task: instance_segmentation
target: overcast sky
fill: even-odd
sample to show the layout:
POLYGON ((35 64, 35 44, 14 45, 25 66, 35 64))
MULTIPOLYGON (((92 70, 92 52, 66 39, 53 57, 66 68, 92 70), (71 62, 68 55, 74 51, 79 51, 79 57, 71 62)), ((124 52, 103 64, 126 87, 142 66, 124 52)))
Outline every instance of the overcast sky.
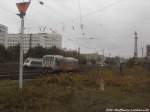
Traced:
MULTIPOLYGON (((145 47, 147 43, 150 44, 150 31, 149 33, 150 25, 150 0, 42 0, 44 3, 44 5, 40 5, 38 0, 33 0, 27 12, 25 20, 25 32, 28 33, 43 32, 39 30, 46 26, 45 32, 50 32, 50 28, 54 30, 63 35, 63 47, 67 48, 76 49, 81 46, 81 52, 88 52, 92 53, 97 52, 102 53, 102 50, 105 49, 105 54, 107 55, 111 54, 113 56, 121 56, 128 57, 133 56, 134 44, 134 31, 136 30, 138 33, 139 41, 138 45, 139 49, 139 55, 141 55, 141 47, 145 47), (81 31, 80 24, 83 24, 84 27, 81 31), (74 25, 74 30, 72 29, 74 25), (81 35, 84 33, 86 35, 81 35)), ((19 32, 20 26, 20 19, 15 15, 18 11, 15 5, 16 2, 20 2, 23 0, 1 0, 0 7, 0 24, 6 25, 9 29, 9 33, 15 33, 19 32)))

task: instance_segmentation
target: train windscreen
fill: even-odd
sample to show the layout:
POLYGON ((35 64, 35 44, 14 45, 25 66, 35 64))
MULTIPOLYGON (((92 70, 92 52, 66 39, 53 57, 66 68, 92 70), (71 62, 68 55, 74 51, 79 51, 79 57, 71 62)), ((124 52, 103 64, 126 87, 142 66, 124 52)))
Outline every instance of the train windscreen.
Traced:
POLYGON ((53 64, 54 57, 47 57, 43 59, 44 64, 53 64))

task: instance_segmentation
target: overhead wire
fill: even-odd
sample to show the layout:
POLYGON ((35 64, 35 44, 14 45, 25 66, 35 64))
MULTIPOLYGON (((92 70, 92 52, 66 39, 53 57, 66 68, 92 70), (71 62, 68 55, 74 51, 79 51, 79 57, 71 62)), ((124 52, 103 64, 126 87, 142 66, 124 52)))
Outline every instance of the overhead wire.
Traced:
POLYGON ((115 5, 120 3, 124 1, 125 0, 118 0, 108 5, 103 7, 104 8, 98 9, 96 10, 88 13, 82 16, 82 18, 85 18, 92 15, 103 11, 109 8, 114 6, 115 5))
MULTIPOLYGON (((82 20, 87 17, 88 17, 97 13, 99 13, 113 6, 122 2, 123 1, 125 0, 118 0, 108 5, 103 7, 103 8, 98 9, 94 11, 92 11, 84 15, 81 15, 82 20)), ((55 24, 56 25, 61 23, 65 23, 68 22, 66 23, 80 19, 80 15, 79 17, 74 18, 66 20, 67 21, 63 21, 55 24)))
MULTIPOLYGON (((118 0, 117 1, 110 4, 108 6, 105 6, 106 7, 101 8, 94 11, 90 12, 84 15, 81 14, 81 5, 80 5, 80 0, 77 1, 79 2, 79 11, 80 11, 80 16, 79 17, 73 18, 72 19, 69 19, 63 22, 56 23, 52 24, 52 26, 56 26, 57 24, 60 25, 61 24, 61 25, 67 22, 67 23, 71 21, 71 22, 80 19, 80 23, 82 22, 82 18, 85 18, 97 13, 101 12, 121 2, 121 1, 123 1, 123 0, 118 0)), ((47 5, 47 6, 44 7, 52 9, 54 12, 58 13, 58 11, 56 11, 53 8, 47 5)), ((35 0, 39 2, 40 0, 35 0)), ((43 4, 44 6, 45 4, 43 4)), ((61 14, 60 12, 59 14, 61 14)), ((62 14, 63 15, 63 14, 62 14)), ((81 25, 81 24, 80 24, 81 25)), ((81 27, 81 26, 80 26, 81 27)))
MULTIPOLYGON (((79 10, 80 10, 80 16, 79 17, 73 18, 72 19, 67 19, 66 21, 58 22, 58 23, 54 23, 54 24, 52 24, 52 26, 60 25, 61 24, 61 25, 67 22, 68 23, 68 22, 71 22, 80 19, 80 24, 83 18, 85 18, 88 17, 94 14, 99 13, 115 5, 120 3, 120 2, 122 2, 123 0, 118 0, 116 2, 114 2, 104 7, 96 10, 98 10, 93 11, 86 14, 84 15, 81 14, 81 7, 79 2, 79 10)), ((53 8, 49 7, 46 6, 47 8, 50 8, 50 9, 54 10, 53 8)), ((39 1, 39 0, 36 0, 36 1, 39 1)), ((80 2, 80 1, 79 1, 80 2)), ((57 13, 58 13, 58 12, 57 13)))
MULTIPOLYGON (((77 18, 69 19, 63 22, 55 23, 54 24, 51 24, 51 26, 55 26, 56 27, 56 25, 63 25, 63 28, 62 29, 65 29, 64 26, 67 26, 65 24, 67 22, 67 23, 71 21, 72 22, 72 21, 75 21, 77 20, 80 19, 80 23, 81 23, 82 20, 82 18, 85 18, 100 12, 99 13, 115 5, 118 4, 124 0, 117 0, 116 2, 114 2, 104 7, 96 10, 98 10, 93 11, 86 14, 84 15, 81 14, 81 9, 80 9, 80 17, 76 17, 77 18)), ((48 7, 47 7, 48 8, 48 7)), ((81 7, 80 7, 81 8, 81 7)), ((81 25, 81 24, 80 24, 81 25)), ((81 26, 80 27, 81 27, 81 26)))
MULTIPOLYGON (((97 10, 91 12, 84 15, 80 14, 82 13, 81 10, 80 0, 78 0, 79 2, 79 3, 80 17, 77 17, 72 19, 67 20, 68 23, 69 21, 70 20, 71 22, 79 19, 80 18, 80 24, 82 22, 82 18, 85 18, 97 13, 101 12, 119 3, 124 0, 117 0, 117 1, 110 4, 109 5, 97 10)), ((5 9, 5 8, 0 7, 2 9, 8 12, 9 13, 14 15, 16 13, 6 10, 5 9)), ((46 7, 51 9, 54 10, 54 9, 47 5, 46 7)), ((64 24, 66 22, 60 22, 64 24)), ((35 1, 39 1, 41 0, 37 0, 35 1)), ((57 23, 54 25, 55 26, 57 23)), ((57 11, 57 13, 58 13, 58 12, 57 11)), ((59 24, 59 23, 58 22, 58 24, 59 24)))

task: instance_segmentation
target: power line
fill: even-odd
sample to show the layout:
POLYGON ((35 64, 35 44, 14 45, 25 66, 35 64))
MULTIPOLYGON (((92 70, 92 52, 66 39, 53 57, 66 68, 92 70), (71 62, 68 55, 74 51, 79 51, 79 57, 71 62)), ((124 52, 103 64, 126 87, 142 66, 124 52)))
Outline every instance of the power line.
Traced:
MULTIPOLYGON (((56 26, 57 24, 59 25, 59 24, 64 24, 66 21, 67 23, 71 21, 71 22, 75 20, 78 20, 80 18, 80 23, 82 21, 82 18, 85 18, 94 14, 101 12, 123 1, 123 0, 119 0, 110 4, 109 5, 102 8, 91 12, 92 12, 88 13, 86 15, 81 15, 81 8, 79 4, 79 10, 80 10, 80 17, 77 17, 73 19, 69 19, 63 22, 55 23, 54 24, 51 24, 51 26, 56 26)), ((56 10, 47 5, 47 6, 44 7, 49 8, 51 9, 54 10, 56 13, 57 11, 55 11, 56 10)), ((39 0, 37 0, 39 2, 39 0)), ((80 2, 80 1, 79 1, 80 2)), ((80 4, 80 3, 79 3, 80 4)), ((63 14, 62 14, 63 15, 63 14)), ((30 20, 30 19, 29 20, 30 20)), ((35 21, 34 21, 35 22, 35 21)), ((80 25, 81 25, 81 24, 80 25)))
MULTIPOLYGON (((123 0, 117 0, 117 1, 110 4, 102 8, 96 10, 88 13, 84 15, 81 14, 81 9, 80 0, 79 2, 79 6, 80 16, 75 18, 69 19, 65 21, 60 22, 52 24, 50 25, 54 26, 66 23, 67 21, 67 23, 70 22, 80 19, 80 23, 82 20, 82 19, 88 17, 97 13, 99 13, 111 7, 112 7, 117 4, 121 3, 123 0)), ((51 7, 47 5, 47 6, 44 7, 52 9, 54 12, 58 13, 59 12, 57 11, 51 7)), ((64 14, 59 13, 60 14, 64 16, 64 14)), ((38 1, 40 0, 36 0, 38 1)))
MULTIPOLYGON (((94 14, 99 13, 113 6, 122 2, 124 0, 119 0, 117 1, 112 3, 107 6, 104 7, 96 10, 88 13, 84 15, 81 15, 81 17, 82 19, 90 16, 94 14)), ((78 20, 80 17, 75 17, 77 18, 70 19, 63 22, 55 23, 58 24, 65 23, 66 22, 78 20)))
POLYGON ((124 0, 119 0, 110 4, 109 5, 97 10, 91 12, 86 14, 87 15, 82 16, 82 18, 85 18, 92 15, 103 11, 109 8, 114 6, 115 5, 120 3, 124 0))
MULTIPOLYGON (((121 2, 121 1, 123 1, 123 0, 119 0, 115 2, 110 4, 108 6, 106 6, 100 9, 96 10, 89 13, 88 13, 84 15, 81 14, 81 6, 79 5, 79 10, 80 10, 80 17, 77 17, 73 19, 68 19, 68 20, 66 20, 66 22, 72 21, 71 22, 75 20, 78 20, 80 18, 80 22, 81 22, 82 18, 85 18, 91 16, 92 15, 103 11, 121 2)), ((16 15, 17 14, 2 7, 0 7, 3 10, 8 13, 12 15, 16 15)), ((55 9, 51 8, 51 6, 47 5, 45 7, 53 10, 53 11, 58 13, 55 9)), ((56 26, 56 24, 59 24, 60 22, 59 23, 52 24, 53 27, 53 25, 56 26)), ((64 24, 65 23, 65 21, 64 22, 61 22, 61 25, 62 23, 64 24)), ((29 20, 31 20, 29 16, 29 20)), ((39 0, 36 1, 39 1, 39 0)), ((79 2, 80 2, 80 1, 79 2)), ((80 3, 79 3, 80 4, 80 3)), ((60 13, 59 13, 60 14, 60 13)), ((62 14, 63 15, 63 14, 62 14)), ((32 20, 33 21, 33 20, 32 20)), ((35 22, 35 21, 34 21, 35 22)))

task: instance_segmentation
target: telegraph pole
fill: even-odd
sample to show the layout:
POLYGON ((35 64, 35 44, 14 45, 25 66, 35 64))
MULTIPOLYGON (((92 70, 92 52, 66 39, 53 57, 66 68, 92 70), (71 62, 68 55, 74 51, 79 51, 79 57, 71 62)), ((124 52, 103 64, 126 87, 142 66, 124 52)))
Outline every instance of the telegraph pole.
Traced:
POLYGON ((30 2, 26 2, 22 1, 24 2, 16 3, 16 5, 20 13, 18 14, 16 14, 20 17, 21 21, 21 29, 20 36, 21 34, 20 39, 20 58, 19 73, 19 88, 22 89, 23 85, 23 42, 24 28, 24 18, 26 14, 26 12, 30 4, 30 2))
POLYGON ((33 48, 32 47, 32 34, 29 34, 29 49, 33 48))
POLYGON ((80 60, 80 46, 78 49, 78 57, 80 60))
POLYGON ((137 46, 138 42, 138 36, 136 35, 138 35, 136 31, 135 32, 135 40, 134 53, 134 58, 137 58, 138 56, 138 44, 137 46))
POLYGON ((144 47, 141 47, 142 53, 142 57, 144 57, 144 47))

